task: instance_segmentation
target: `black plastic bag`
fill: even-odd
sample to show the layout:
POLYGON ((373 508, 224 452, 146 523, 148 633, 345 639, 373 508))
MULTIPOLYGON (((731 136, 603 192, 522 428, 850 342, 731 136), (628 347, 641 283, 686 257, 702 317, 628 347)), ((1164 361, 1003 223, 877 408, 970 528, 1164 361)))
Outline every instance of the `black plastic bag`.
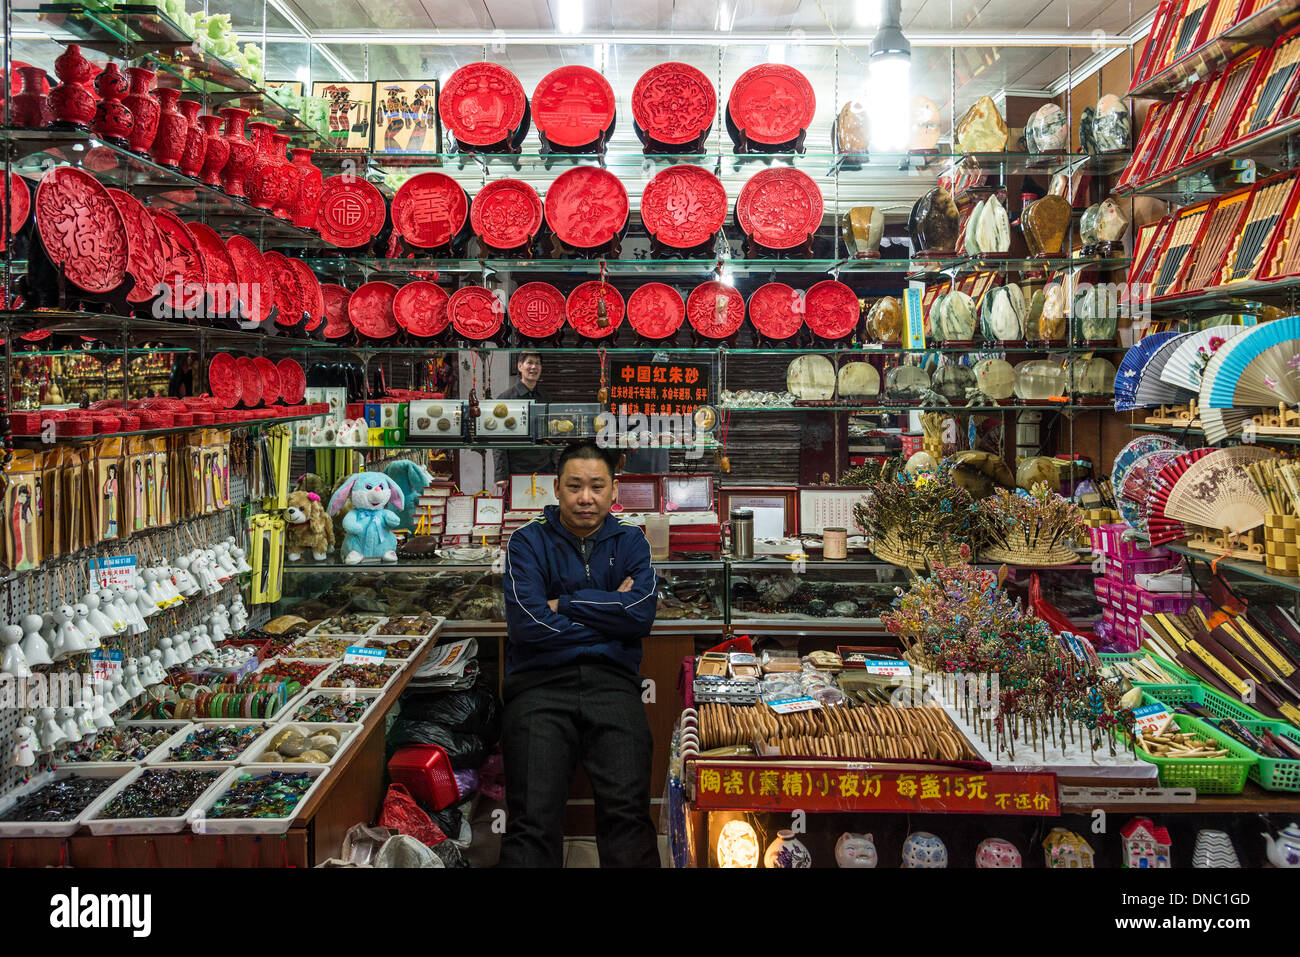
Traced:
POLYGON ((496 695, 480 685, 468 690, 407 693, 401 700, 401 719, 433 723, 451 730, 479 736, 485 740, 489 750, 499 738, 501 727, 501 707, 496 695))
POLYGON ((413 719, 405 712, 393 722, 387 736, 387 747, 390 755, 398 747, 409 744, 423 744, 440 746, 445 750, 453 769, 476 768, 482 763, 491 747, 480 736, 452 730, 435 722, 413 719))

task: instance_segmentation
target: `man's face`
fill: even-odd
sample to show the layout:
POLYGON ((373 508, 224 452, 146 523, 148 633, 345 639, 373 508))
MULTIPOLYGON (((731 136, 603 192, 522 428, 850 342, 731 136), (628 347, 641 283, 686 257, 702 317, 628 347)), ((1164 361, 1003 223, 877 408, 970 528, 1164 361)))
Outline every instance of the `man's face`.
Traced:
POLYGON ((535 387, 540 378, 542 367, 540 356, 530 355, 519 360, 517 367, 521 380, 525 386, 531 389, 535 387))
POLYGON ((563 524, 576 534, 584 536, 599 528, 608 514, 616 496, 617 484, 603 460, 580 458, 567 461, 561 474, 556 478, 556 495, 563 524))

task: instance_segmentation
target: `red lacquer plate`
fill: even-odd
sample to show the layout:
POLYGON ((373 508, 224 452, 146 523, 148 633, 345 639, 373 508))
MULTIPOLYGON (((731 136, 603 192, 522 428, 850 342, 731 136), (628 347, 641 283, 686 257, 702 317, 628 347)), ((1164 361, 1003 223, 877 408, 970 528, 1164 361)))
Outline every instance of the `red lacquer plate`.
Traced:
POLYGON ((689 295, 686 307, 687 317, 693 329, 706 338, 724 339, 735 333, 743 324, 745 312, 744 298, 736 288, 717 281, 710 281, 698 285, 689 295), (725 299, 725 307, 719 312, 719 298, 725 299))
POLYGON ((307 264, 296 258, 290 258, 289 261, 297 279, 301 305, 309 317, 303 328, 309 332, 314 331, 324 320, 324 301, 319 280, 307 264))
POLYGON ((799 245, 816 232, 821 223, 823 212, 823 200, 817 184, 804 172, 790 167, 778 167, 763 170, 755 174, 743 187, 736 203, 736 218, 743 231, 760 245, 772 249, 788 249, 799 245))
POLYGON ((469 213, 469 199, 464 189, 451 177, 439 172, 427 172, 413 176, 399 188, 392 205, 392 216, 395 232, 411 245, 423 248, 434 248, 448 244, 463 228, 469 213))
POLYGON ((243 236, 235 235, 226 240, 226 252, 234 269, 239 292, 239 299, 245 316, 252 321, 263 322, 268 318, 275 301, 275 294, 270 270, 262 253, 252 241, 243 236))
POLYGON ((709 170, 697 166, 679 165, 669 167, 654 176, 646 186, 642 196, 640 214, 647 231, 658 241, 670 247, 685 249, 696 247, 712 239, 725 223, 728 205, 725 187, 709 170))
POLYGON ((279 309, 275 322, 278 326, 293 327, 302 322, 303 300, 296 271, 287 257, 277 252, 266 252, 263 257, 270 273, 274 300, 279 309))
POLYGON ((295 405, 301 402, 305 395, 305 372, 297 361, 286 357, 275 364, 279 378, 281 397, 286 404, 295 405))
POLYGON ((413 336, 426 338, 438 335, 447 328, 449 321, 447 306, 450 297, 446 290, 431 281, 417 280, 404 285, 398 290, 394 300, 395 322, 413 336))
MULTIPOLYGON (((30 190, 25 179, 16 173, 10 173, 10 194, 13 206, 10 212, 8 236, 12 236, 22 228, 30 213, 31 199, 30 190)), ((3 190, 0 190, 0 221, 3 221, 2 213, 4 206, 4 199, 3 190)), ((6 234, 0 233, 0 251, 4 250, 7 239, 6 234)))
POLYGON ((382 281, 370 281, 359 287, 351 295, 348 302, 348 316, 353 328, 363 336, 373 339, 386 339, 396 334, 398 330, 393 307, 397 289, 393 284, 382 281))
POLYGON ((262 399, 262 387, 260 373, 256 364, 251 357, 238 357, 235 362, 239 374, 241 386, 241 397, 244 404, 250 408, 256 406, 262 399))
POLYGON ((565 65, 546 75, 536 87, 531 103, 533 121, 548 142, 560 147, 581 147, 594 143, 613 123, 615 114, 615 96, 611 85, 600 73, 589 67, 578 65, 565 65))
POLYGON ((564 295, 552 284, 544 282, 529 282, 520 286, 511 296, 508 309, 510 321, 516 330, 525 336, 534 339, 546 339, 552 337, 564 326, 566 319, 566 305, 564 295))
POLYGON ((661 282, 650 282, 640 286, 629 296, 627 304, 627 317, 634 330, 643 337, 649 339, 662 339, 671 336, 678 330, 685 319, 686 307, 680 292, 671 286, 661 282))
POLYGON ((470 146, 490 146, 506 140, 521 125, 527 106, 526 94, 517 77, 509 69, 487 61, 469 64, 454 71, 443 86, 439 99, 439 115, 458 143, 470 146))
POLYGON ((815 95, 811 84, 799 70, 782 64, 761 64, 749 69, 738 78, 729 93, 728 108, 732 123, 751 141, 774 145, 784 144, 796 139, 800 132, 809 128, 815 112, 815 95))
POLYGON ((485 245, 498 249, 514 249, 530 243, 540 229, 543 219, 543 203, 535 189, 524 181, 508 178, 492 180, 476 193, 470 212, 470 220, 473 231, 485 245))
POLYGON ((571 291, 566 301, 566 314, 569 325, 582 336, 591 339, 605 338, 612 335, 623 322, 625 305, 622 295, 612 285, 598 281, 589 281, 581 284, 571 291), (608 324, 603 327, 599 326, 599 302, 604 300, 608 324))
POLYGON ((762 335, 773 340, 783 340, 795 335, 803 327, 804 303, 802 294, 785 283, 773 282, 762 285, 751 294, 748 304, 749 317, 756 330, 762 335))
POLYGON ((174 309, 184 309, 193 297, 194 291, 206 288, 207 274, 205 262, 191 233, 177 216, 169 210, 150 208, 149 212, 158 231, 164 254, 164 273, 166 288, 162 298, 174 309), (173 302, 177 276, 183 285, 179 292, 181 302, 173 302))
POLYGON ((135 279, 135 285, 127 295, 127 302, 139 303, 146 302, 153 298, 155 288, 163 281, 165 260, 163 244, 153 219, 146 208, 133 196, 124 190, 109 187, 108 192, 123 217, 128 243, 128 270, 135 279))
POLYGON ((860 304, 854 291, 844 283, 834 280, 824 280, 812 286, 805 295, 805 316, 808 327, 817 335, 826 339, 839 339, 849 336, 856 330, 860 316, 860 304))
POLYGON ((234 357, 227 353, 217 353, 211 360, 208 372, 208 389, 224 408, 231 408, 239 402, 242 396, 242 382, 240 370, 234 357))
POLYGON ((325 179, 322 185, 317 224, 317 228, 325 241, 341 248, 356 248, 370 242, 386 223, 385 199, 376 186, 354 174, 341 174, 325 179))
POLYGON ((482 340, 492 337, 500 330, 504 317, 505 309, 501 301, 492 291, 480 286, 466 286, 455 291, 450 298, 446 309, 455 332, 467 339, 482 340))
POLYGON ((617 176, 605 169, 593 166, 578 166, 560 175, 547 190, 545 201, 545 220, 558 238, 569 245, 580 248, 593 248, 606 244, 619 234, 627 223, 629 206, 627 190, 617 176))
POLYGON ((186 227, 194 238, 195 244, 204 260, 206 275, 206 287, 214 308, 219 314, 233 312, 238 301, 237 274, 220 237, 211 227, 201 223, 186 223, 186 227))
POLYGON ((281 396, 281 388, 278 368, 272 360, 263 356, 256 356, 253 360, 257 367, 261 382, 261 397, 266 406, 273 405, 281 396))
POLYGON ((325 326, 322 332, 326 339, 341 339, 353 331, 348 312, 348 307, 351 291, 339 284, 327 283, 322 285, 322 293, 324 302, 325 326))
POLYGON ((126 277, 128 258, 128 244, 123 217, 105 188, 91 176, 74 167, 64 166, 49 170, 43 177, 36 190, 36 223, 41 240, 52 262, 62 267, 69 280, 82 289, 92 293, 106 293, 120 286, 126 277))
POLYGON ((639 78, 632 93, 632 111, 636 127, 656 143, 677 144, 693 142, 709 129, 716 115, 717 101, 713 82, 700 70, 681 62, 667 62, 653 67, 639 78))

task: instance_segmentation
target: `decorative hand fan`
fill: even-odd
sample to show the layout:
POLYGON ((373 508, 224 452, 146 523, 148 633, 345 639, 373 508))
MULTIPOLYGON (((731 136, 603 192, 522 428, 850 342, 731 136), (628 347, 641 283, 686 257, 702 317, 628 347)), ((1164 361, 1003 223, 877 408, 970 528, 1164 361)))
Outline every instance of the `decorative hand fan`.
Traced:
POLYGON ((1165 516, 1165 510, 1170 490, 1193 463, 1214 450, 1207 448, 1199 448, 1179 455, 1168 462, 1152 480, 1148 489, 1145 507, 1147 532, 1153 546, 1165 545, 1186 536, 1186 530, 1181 521, 1165 516))
POLYGON ((1177 332, 1162 332, 1146 336, 1129 349, 1118 367, 1115 382, 1115 410, 1120 411, 1128 411, 1137 408, 1135 395, 1140 372, 1155 350, 1168 341, 1178 336, 1177 332))
POLYGON ((1161 380, 1161 371, 1178 346, 1180 336, 1162 342, 1138 373, 1136 389, 1134 396, 1137 407, 1147 407, 1165 404, 1182 404, 1196 399, 1196 391, 1171 385, 1161 380))
POLYGON ((1156 475, 1170 462, 1184 453, 1177 450, 1162 450, 1141 455, 1126 471, 1117 494, 1117 506, 1122 518, 1126 524, 1140 532, 1147 531, 1146 505, 1148 493, 1156 475))
POLYGON ((1171 386, 1199 393, 1203 371, 1208 357, 1225 341, 1243 332, 1248 327, 1237 325, 1218 325, 1180 336, 1175 350, 1165 362, 1160 373, 1161 380, 1171 386))
POLYGON ((1262 459, 1275 457, 1273 453, 1253 446, 1238 446, 1213 451, 1192 464, 1170 490, 1164 509, 1164 516, 1217 530, 1226 529, 1235 534, 1240 534, 1262 525, 1269 510, 1268 504, 1245 469, 1245 465, 1262 459))
POLYGON ((1124 479, 1128 471, 1142 456, 1159 451, 1170 451, 1183 452, 1186 448, 1167 435, 1150 435, 1133 439, 1122 448, 1115 458, 1111 476, 1111 487, 1116 501, 1120 499, 1124 479))
POLYGON ((1207 366, 1200 390, 1201 419, 1208 441, 1218 442, 1239 428, 1253 413, 1249 407, 1272 407, 1280 404, 1295 405, 1300 403, 1300 377, 1292 367, 1300 347, 1300 316, 1292 316, 1253 327, 1226 343, 1216 352, 1207 366))

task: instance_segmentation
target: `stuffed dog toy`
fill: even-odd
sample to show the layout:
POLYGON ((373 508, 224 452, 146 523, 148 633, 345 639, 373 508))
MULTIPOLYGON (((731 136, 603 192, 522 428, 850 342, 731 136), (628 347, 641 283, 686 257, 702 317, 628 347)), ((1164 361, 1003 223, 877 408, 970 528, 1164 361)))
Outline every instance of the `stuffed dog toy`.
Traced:
POLYGON ((389 476, 376 472, 359 472, 350 477, 334 492, 329 504, 329 512, 336 515, 349 501, 353 508, 343 519, 344 537, 341 550, 346 564, 356 564, 367 558, 380 558, 388 563, 397 561, 396 538, 390 530, 400 524, 398 512, 390 510, 389 506, 400 511, 405 506, 401 488, 389 476))
POLYGON ((320 496, 314 492, 296 491, 287 496, 286 521, 288 526, 287 541, 287 555, 290 561, 298 561, 304 550, 310 550, 315 560, 324 561, 335 542, 333 523, 322 505, 320 496))

